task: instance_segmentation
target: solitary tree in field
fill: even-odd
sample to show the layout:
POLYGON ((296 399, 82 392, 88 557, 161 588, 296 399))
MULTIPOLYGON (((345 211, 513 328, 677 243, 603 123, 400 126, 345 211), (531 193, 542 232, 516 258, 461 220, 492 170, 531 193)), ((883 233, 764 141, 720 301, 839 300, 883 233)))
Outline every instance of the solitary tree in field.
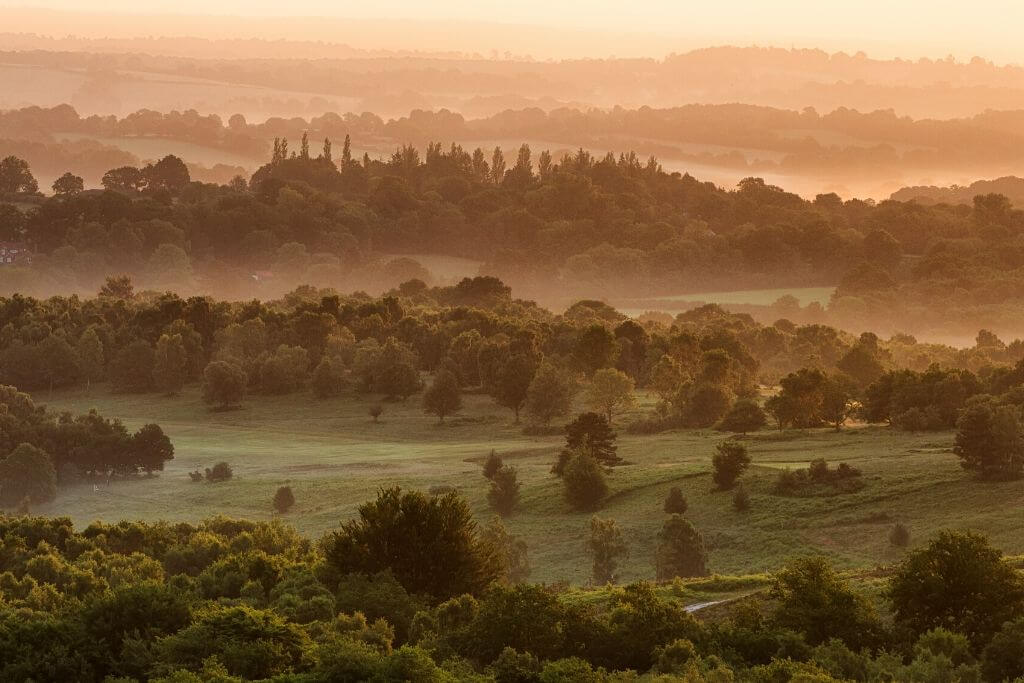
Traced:
POLYGON ((613 421, 614 417, 634 403, 634 381, 622 371, 612 368, 604 368, 595 372, 586 395, 588 405, 593 411, 603 413, 609 423, 613 421))
POLYGON ((665 500, 663 508, 665 513, 672 514, 684 514, 688 508, 688 504, 680 488, 678 487, 672 487, 669 492, 665 500))
POLYGON ((572 453, 565 465, 562 475, 566 499, 575 510, 592 510, 598 508, 608 493, 608 488, 602 467, 594 457, 584 450, 580 449, 572 453))
POLYGON ((601 585, 617 581, 617 573, 619 562, 628 558, 628 547, 621 530, 613 518, 603 519, 593 516, 590 522, 590 533, 587 543, 588 549, 593 559, 592 578, 594 584, 601 585))
POLYGON ((203 397, 207 403, 214 404, 224 409, 240 404, 245 394, 247 383, 247 378, 245 372, 237 366, 225 361, 214 361, 209 363, 204 371, 203 397))
POLYGON ((491 482, 487 497, 488 501, 499 515, 506 516, 512 513, 518 504, 520 486, 518 481, 516 468, 509 466, 503 466, 495 472, 491 478, 491 482))
POLYGON ((659 542, 656 551, 656 575, 659 581, 679 577, 703 576, 707 574, 706 561, 706 552, 702 537, 690 522, 678 515, 672 515, 664 524, 658 535, 659 542))
POLYGON ((716 452, 712 460, 714 470, 713 479, 718 488, 724 490, 732 488, 737 480, 750 464, 750 459, 745 446, 738 442, 729 440, 716 445, 716 452))
POLYGON ((607 465, 614 465, 620 462, 615 443, 617 436, 604 416, 596 413, 583 413, 566 426, 566 443, 552 469, 555 474, 561 475, 568 460, 575 451, 581 450, 589 454, 602 464, 607 465))
POLYGON ((282 486, 277 489, 273 498, 273 506, 276 511, 283 514, 289 511, 295 502, 295 498, 290 486, 282 486))
POLYGON ((530 573, 530 563, 526 543, 518 537, 511 534, 505 526, 500 517, 496 516, 486 526, 482 528, 480 536, 482 541, 494 548, 502 562, 504 578, 511 584, 521 583, 527 579, 530 573))
POLYGON ((492 449, 484 463, 483 468, 483 476, 487 479, 492 479, 497 471, 502 468, 503 464, 502 458, 492 449))
POLYGON ((424 392, 423 399, 424 411, 438 416, 439 422, 443 422, 445 417, 461 409, 462 404, 458 378, 448 368, 442 368, 437 373, 431 386, 424 392))

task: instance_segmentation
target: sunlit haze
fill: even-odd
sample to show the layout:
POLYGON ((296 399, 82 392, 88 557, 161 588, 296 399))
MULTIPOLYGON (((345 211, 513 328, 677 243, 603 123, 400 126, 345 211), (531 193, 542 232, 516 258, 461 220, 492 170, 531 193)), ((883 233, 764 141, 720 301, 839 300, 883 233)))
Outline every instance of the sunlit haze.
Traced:
POLYGON ((495 49, 530 53, 537 57, 632 55, 659 56, 667 52, 713 43, 817 47, 829 50, 866 51, 874 56, 916 58, 921 56, 969 58, 978 55, 1001 62, 1024 62, 1024 49, 1018 35, 1024 22, 1024 3, 1007 0, 985 0, 969 3, 867 0, 824 3, 798 0, 698 3, 669 0, 558 2, 535 0, 504 2, 385 0, 364 3, 303 0, 288 3, 241 0, 224 0, 213 4, 202 0, 154 0, 141 4, 127 0, 109 0, 92 7, 81 0, 47 0, 32 2, 3 0, 0 7, 132 13, 133 19, 76 20, 46 24, 34 19, 14 28, 47 34, 56 32, 114 36, 184 34, 226 37, 249 36, 336 41, 353 45, 396 48, 407 47, 439 48, 436 26, 421 33, 396 29, 389 40, 386 33, 367 35, 362 31, 345 32, 344 24, 305 21, 312 17, 402 20, 446 25, 447 48, 487 52, 487 43, 452 21, 523 25, 519 33, 504 33, 506 45, 490 45, 495 49), (240 23, 206 22, 179 15, 213 15, 253 18, 286 17, 287 21, 240 23), (180 16, 175 19, 146 17, 166 13, 180 16), (562 29, 562 33, 535 32, 537 28, 562 29))

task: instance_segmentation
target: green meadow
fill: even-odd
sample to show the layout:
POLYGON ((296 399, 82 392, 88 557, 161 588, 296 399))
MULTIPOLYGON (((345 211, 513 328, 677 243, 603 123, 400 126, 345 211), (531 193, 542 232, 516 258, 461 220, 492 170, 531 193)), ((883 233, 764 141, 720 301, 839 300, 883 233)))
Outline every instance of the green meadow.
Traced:
MULTIPOLYGON (((586 584, 591 572, 585 543, 591 513, 572 512, 564 499, 560 480, 548 472, 562 441, 561 435, 530 436, 486 395, 465 395, 463 412, 441 424, 423 412, 416 395, 404 402, 386 403, 378 423, 367 415, 376 398, 349 394, 321 401, 304 393, 281 397, 249 396, 239 411, 209 411, 195 386, 176 398, 113 394, 95 385, 90 393, 80 390, 36 397, 54 409, 80 412, 94 408, 135 428, 147 422, 159 423, 175 443, 176 455, 164 471, 152 477, 101 484, 81 483, 62 487, 53 503, 33 508, 33 513, 70 516, 77 524, 125 519, 193 521, 218 514, 253 519, 273 519, 271 499, 278 485, 289 484, 298 503, 283 519, 310 537, 318 537, 355 515, 359 504, 374 497, 379 487, 391 485, 437 491, 452 487, 466 497, 481 524, 492 518, 480 465, 492 449, 519 469, 521 505, 504 523, 528 544, 533 581, 586 584), (223 483, 193 483, 187 473, 226 460, 234 470, 234 479, 223 483)), ((952 433, 904 433, 880 426, 853 425, 841 430, 765 430, 742 437, 754 463, 742 479, 753 504, 747 513, 732 509, 733 493, 716 491, 710 477, 714 445, 728 436, 714 431, 680 430, 642 437, 626 434, 619 419, 619 454, 627 461, 609 474, 610 495, 597 515, 615 518, 628 540, 631 552, 621 571, 622 581, 654 577, 654 555, 665 496, 672 485, 681 487, 689 503, 688 517, 703 534, 709 553, 709 570, 721 574, 758 574, 776 569, 792 556, 821 553, 846 570, 896 562, 904 551, 889 545, 888 534, 896 520, 910 527, 912 547, 944 527, 969 528, 987 533, 997 547, 1012 555, 1024 552, 1024 533, 1020 521, 1024 482, 979 483, 962 470, 952 451, 952 433), (833 466, 843 461, 862 471, 864 487, 853 493, 823 497, 783 497, 772 493, 780 469, 804 467, 811 458, 824 458, 833 466)), ((643 396, 636 410, 648 409, 653 399, 643 396)))

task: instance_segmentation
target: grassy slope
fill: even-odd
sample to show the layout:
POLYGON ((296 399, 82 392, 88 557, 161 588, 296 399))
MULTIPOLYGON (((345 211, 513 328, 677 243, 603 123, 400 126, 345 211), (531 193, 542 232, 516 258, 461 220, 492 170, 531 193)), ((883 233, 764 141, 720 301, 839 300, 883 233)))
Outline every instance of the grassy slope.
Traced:
MULTIPOLYGON (((320 536, 348 517, 382 485, 397 484, 408 487, 455 486, 466 495, 481 522, 491 518, 479 465, 492 447, 520 469, 522 508, 505 523, 529 545, 534 581, 585 583, 590 575, 584 541, 590 514, 571 512, 563 501, 560 481, 547 472, 562 439, 525 436, 511 422, 510 415, 485 396, 466 395, 464 413, 442 427, 421 411, 417 396, 404 403, 387 404, 379 425, 366 416, 373 399, 352 395, 320 402, 303 393, 285 397, 251 397, 241 411, 208 412, 194 387, 176 399, 153 396, 112 396, 101 386, 88 395, 83 391, 56 394, 48 402, 53 408, 83 411, 95 406, 105 415, 121 417, 132 429, 150 420, 162 425, 176 444, 177 456, 157 478, 100 485, 82 484, 61 489, 55 502, 33 511, 41 514, 68 515, 81 525, 95 519, 197 520, 215 514, 264 519, 272 517, 270 501, 276 486, 289 483, 298 502, 285 519, 310 536, 320 536), (231 462, 236 478, 223 484, 191 483, 186 472, 221 460, 231 462)), ((745 478, 754 505, 748 514, 732 510, 732 494, 712 491, 709 462, 716 442, 725 437, 715 432, 679 431, 645 437, 620 435, 620 454, 632 464, 617 468, 609 478, 612 494, 600 515, 615 518, 624 530, 632 552, 621 573, 622 580, 653 577, 653 556, 664 497, 672 485, 682 486, 690 505, 687 515, 705 535, 712 572, 755 573, 775 569, 793 554, 823 553, 844 568, 865 567, 898 559, 900 553, 889 546, 887 536, 893 520, 902 520, 911 528, 913 545, 943 527, 967 527, 984 531, 1007 553, 1024 553, 1024 533, 1017 522, 1024 483, 980 484, 967 477, 950 451, 952 434, 903 434, 879 427, 856 427, 838 433, 828 430, 756 433, 745 438, 755 465, 745 478), (770 492, 779 467, 802 465, 815 456, 849 463, 863 470, 866 486, 856 493, 828 498, 780 498, 770 492)))

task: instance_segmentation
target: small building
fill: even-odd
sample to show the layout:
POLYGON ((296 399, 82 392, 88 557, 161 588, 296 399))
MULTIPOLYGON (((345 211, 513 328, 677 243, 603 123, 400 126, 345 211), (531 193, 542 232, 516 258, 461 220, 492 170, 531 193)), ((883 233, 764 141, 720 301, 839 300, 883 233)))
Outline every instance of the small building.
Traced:
POLYGON ((0 241, 0 266, 13 265, 29 265, 32 261, 32 256, 27 244, 20 242, 6 242, 0 241))

